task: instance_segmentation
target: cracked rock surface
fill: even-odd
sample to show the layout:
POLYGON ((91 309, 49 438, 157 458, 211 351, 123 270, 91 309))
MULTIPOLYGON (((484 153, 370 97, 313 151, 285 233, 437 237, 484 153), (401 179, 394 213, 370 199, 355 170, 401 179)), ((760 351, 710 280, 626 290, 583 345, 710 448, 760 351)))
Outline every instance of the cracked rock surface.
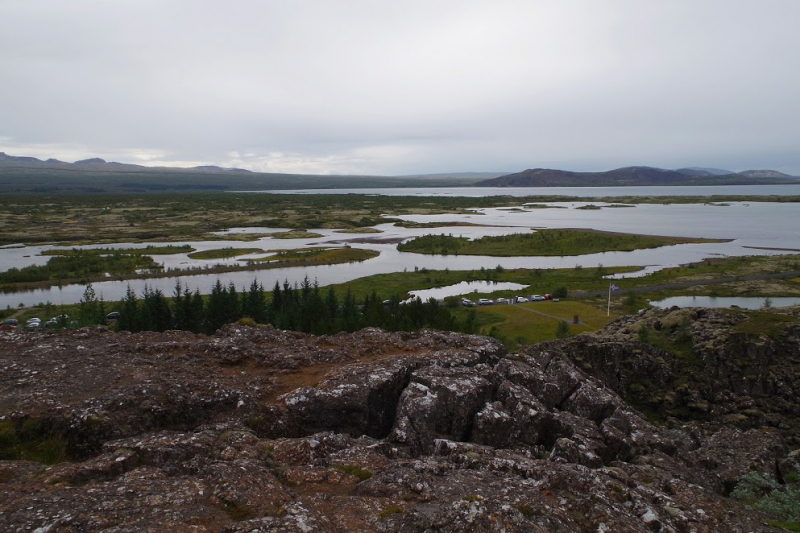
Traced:
MULTIPOLYGON (((0 528, 4 531, 557 531, 773 531, 758 513, 742 508, 726 496, 740 476, 753 470, 778 481, 798 468, 797 453, 790 452, 793 429, 770 424, 772 413, 765 412, 761 424, 730 423, 734 405, 767 405, 772 379, 794 379, 788 370, 772 370, 768 361, 800 346, 789 334, 783 345, 747 347, 764 339, 741 340, 712 313, 690 319, 709 340, 699 352, 711 375, 702 390, 685 389, 686 396, 708 402, 709 408, 679 419, 674 409, 656 426, 623 398, 638 400, 637 373, 648 372, 653 396, 664 396, 682 370, 669 353, 644 347, 624 331, 635 327, 621 319, 596 335, 537 345, 512 355, 491 338, 439 332, 389 333, 374 329, 323 337, 259 328, 228 326, 211 337, 180 332, 120 334, 102 328, 0 336, 0 438, 25 446, 60 445, 65 460, 51 466, 17 457, 0 461, 0 528), (725 395, 720 384, 731 371, 710 372, 711 365, 722 366, 728 352, 738 370, 749 353, 751 366, 762 368, 763 383, 749 370, 753 383, 725 395)), ((637 318, 665 324, 671 318, 666 314, 637 318)), ((799 407, 786 393, 779 408, 799 407)))

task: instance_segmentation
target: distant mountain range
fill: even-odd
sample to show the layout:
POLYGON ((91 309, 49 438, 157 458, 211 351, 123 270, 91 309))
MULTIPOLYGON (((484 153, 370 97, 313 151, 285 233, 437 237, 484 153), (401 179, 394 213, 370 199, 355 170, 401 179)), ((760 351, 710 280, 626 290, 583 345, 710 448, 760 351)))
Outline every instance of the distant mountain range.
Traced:
POLYGON ((46 193, 69 194, 175 191, 214 191, 373 188, 400 187, 442 187, 471 186, 477 181, 498 176, 503 173, 460 173, 397 177, 354 175, 312 175, 277 173, 259 173, 242 169, 213 166, 200 166, 192 168, 168 167, 154 167, 112 162, 94 158, 68 163, 54 159, 42 160, 32 157, 17 157, 0 152, 0 190, 4 194, 46 193))
POLYGON ((590 186, 594 187, 615 186, 635 186, 720 185, 787 184, 800 184, 800 178, 794 177, 772 170, 752 170, 741 172, 733 172, 720 169, 698 168, 689 168, 670 170, 640 166, 632 166, 601 172, 577 172, 538 168, 481 181, 475 185, 485 187, 573 187, 590 186))
POLYGON ((461 172, 403 176, 315 175, 252 172, 248 170, 207 165, 192 168, 154 167, 112 162, 94 158, 68 163, 54 159, 42 160, 32 157, 17 157, 0 152, 0 189, 4 194, 45 193, 71 194, 173 191, 212 191, 369 188, 404 187, 557 187, 606 186, 798 184, 800 179, 772 170, 753 170, 734 172, 722 169, 693 167, 671 170, 640 166, 625 167, 605 172, 577 172, 548 169, 532 169, 505 175, 499 172, 461 172))

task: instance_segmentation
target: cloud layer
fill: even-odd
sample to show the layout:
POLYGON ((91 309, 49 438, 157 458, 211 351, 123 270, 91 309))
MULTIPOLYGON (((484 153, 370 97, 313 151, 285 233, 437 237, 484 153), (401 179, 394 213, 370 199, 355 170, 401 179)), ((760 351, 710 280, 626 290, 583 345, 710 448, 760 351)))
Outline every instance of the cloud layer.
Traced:
POLYGON ((800 69, 798 65, 800 4, 794 0, 711 0, 664 2, 633 0, 502 1, 380 2, 361 0, 292 2, 245 0, 223 4, 206 0, 71 0, 30 0, 0 5, 0 151, 69 160, 93 156, 140 164, 214 164, 280 172, 396 174, 477 170, 516 171, 537 166, 596 171, 631 164, 674 167, 701 165, 733 169, 770 168, 800 175, 800 69))

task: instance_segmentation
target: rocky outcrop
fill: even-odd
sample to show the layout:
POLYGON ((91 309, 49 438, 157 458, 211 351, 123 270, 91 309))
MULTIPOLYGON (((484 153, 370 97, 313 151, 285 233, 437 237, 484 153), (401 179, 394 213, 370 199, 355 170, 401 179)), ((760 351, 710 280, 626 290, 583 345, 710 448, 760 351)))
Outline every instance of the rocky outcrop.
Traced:
POLYGON ((533 346, 519 354, 509 354, 492 338, 433 332, 393 334, 374 329, 322 338, 264 328, 229 326, 210 338, 180 332, 117 334, 101 329, 0 337, 0 415, 0 527, 9 531, 189 530, 214 531, 770 531, 763 518, 726 497, 740 477, 752 471, 782 483, 798 466, 780 429, 740 427, 713 420, 714 406, 703 416, 656 426, 624 400, 640 374, 665 387, 675 379, 676 355, 627 339, 622 321, 596 337, 533 346), (62 450, 62 461, 50 466, 32 461, 43 448, 62 450))
POLYGON ((788 311, 761 325, 758 313, 748 314, 736 310, 674 308, 669 310, 651 310, 619 319, 597 334, 582 336, 563 342, 547 343, 547 347, 562 354, 586 372, 595 377, 653 420, 673 424, 694 420, 703 422, 708 431, 732 425, 743 430, 769 427, 780 431, 792 448, 800 446, 800 322, 797 312, 788 311))

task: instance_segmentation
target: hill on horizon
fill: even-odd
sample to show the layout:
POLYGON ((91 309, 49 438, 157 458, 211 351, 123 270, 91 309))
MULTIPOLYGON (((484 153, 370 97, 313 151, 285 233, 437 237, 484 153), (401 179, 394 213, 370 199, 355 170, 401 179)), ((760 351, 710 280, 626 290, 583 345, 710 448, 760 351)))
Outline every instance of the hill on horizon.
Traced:
POLYGON ((719 174, 712 171, 722 169, 702 169, 698 168, 671 170, 642 166, 630 166, 602 172, 578 172, 550 169, 537 168, 478 182, 475 186, 490 187, 575 187, 588 186, 599 187, 622 186, 655 186, 700 185, 743 185, 766 184, 800 184, 800 178, 796 178, 774 171, 748 171, 740 173, 719 174))
POLYGON ((187 191, 258 191, 304 189, 333 189, 449 187, 585 187, 671 185, 718 185, 799 184, 800 179, 774 170, 749 170, 736 173, 721 169, 695 167, 672 170, 643 166, 630 166, 602 172, 580 172, 538 168, 505 175, 500 172, 471 172, 467 171, 396 176, 364 175, 325 175, 253 172, 243 169, 204 165, 191 168, 175 167, 154 167, 106 161, 100 158, 90 158, 70 163, 54 159, 41 160, 34 157, 19 157, 0 152, 0 189, 6 194, 70 194, 187 191))
POLYGON ((172 167, 150 167, 133 164, 109 162, 99 158, 91 158, 69 163, 54 159, 42 160, 32 157, 17 157, 0 152, 0 188, 5 194, 48 193, 70 194, 178 191, 240 191, 245 190, 266 191, 271 190, 412 187, 445 187, 470 186, 482 179, 499 176, 503 173, 448 173, 414 176, 326 175, 252 172, 248 170, 207 165, 190 168, 172 167))

